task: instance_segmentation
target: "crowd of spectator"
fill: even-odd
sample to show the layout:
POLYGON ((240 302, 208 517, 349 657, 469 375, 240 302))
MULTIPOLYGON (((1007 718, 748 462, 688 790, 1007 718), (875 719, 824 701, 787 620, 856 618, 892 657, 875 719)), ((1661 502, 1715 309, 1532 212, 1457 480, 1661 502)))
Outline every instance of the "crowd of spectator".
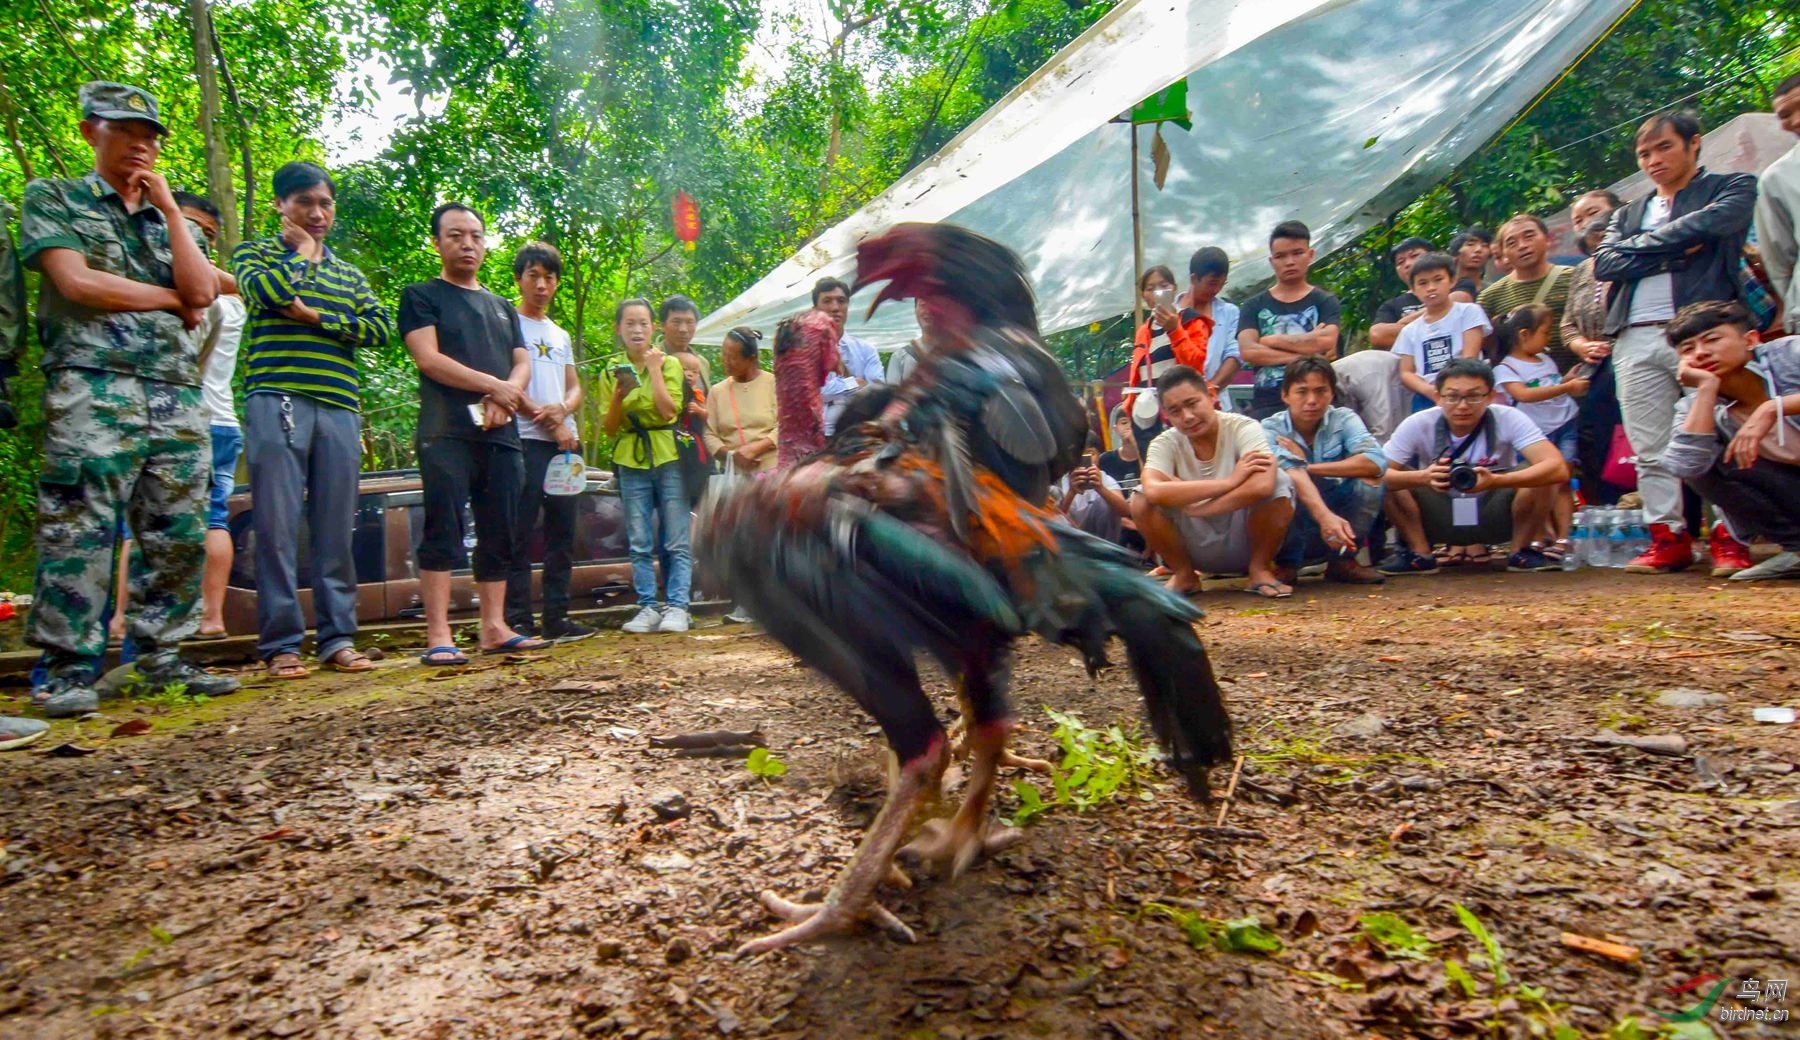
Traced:
MULTIPOLYGON (((691 624, 690 509, 715 473, 753 478, 820 450, 852 397, 870 384, 903 381, 933 349, 931 327, 887 357, 845 330, 851 287, 829 277, 814 285, 810 310, 777 326, 767 353, 759 329, 730 329, 713 366, 692 348, 700 310, 687 296, 619 301, 613 314, 614 352, 595 379, 582 379, 572 336, 549 317, 564 269, 555 246, 531 241, 510 258, 517 304, 482 283, 489 229, 476 208, 449 201, 423 227, 441 261, 438 276, 404 288, 392 313, 353 264, 326 245, 336 222, 336 184, 319 165, 292 161, 273 175, 276 233, 218 255, 219 212, 203 197, 175 191, 154 168, 167 132, 154 96, 132 86, 94 81, 79 96, 93 168, 82 176, 32 181, 24 199, 19 245, 0 239, 0 381, 13 375, 25 341, 23 267, 39 272, 45 432, 29 642, 43 651, 31 701, 51 718, 95 711, 110 622, 145 681, 215 696, 238 686, 179 657, 182 640, 224 636, 222 605, 233 552, 226 509, 242 455, 254 504, 257 655, 272 680, 307 677, 308 619, 298 587, 300 526, 308 530, 313 663, 343 672, 375 667, 357 645, 356 579, 352 553, 363 423, 359 353, 400 340, 419 371, 417 452, 424 521, 416 556, 429 666, 467 665, 450 623, 452 571, 468 560, 479 599, 478 652, 525 652, 594 632, 569 615, 583 386, 592 385, 623 510, 637 610, 625 633, 686 632, 691 624), (545 547, 540 596, 521 546, 541 524, 545 547)), ((1528 213, 1436 243, 1409 236, 1389 256, 1405 291, 1375 309, 1365 349, 1347 352, 1341 301, 1313 279, 1312 231, 1296 219, 1279 222, 1267 238, 1273 284, 1236 304, 1223 296, 1231 261, 1217 246, 1195 250, 1184 272, 1152 265, 1137 286, 1148 316, 1136 330, 1123 399, 1050 502, 1078 526, 1138 551, 1181 593, 1199 592, 1205 574, 1242 574, 1254 596, 1289 598, 1305 567, 1354 585, 1490 562, 1498 545, 1511 571, 1553 570, 1569 558, 1575 508, 1639 494, 1652 540, 1625 570, 1665 574, 1690 567, 1704 526, 1713 574, 1743 580, 1800 576, 1800 342, 1793 313, 1800 162, 1791 152, 1758 178, 1700 166, 1701 125, 1688 112, 1663 112, 1636 129, 1635 156, 1654 189, 1637 200, 1591 190, 1572 203, 1580 265, 1558 265, 1547 222, 1528 213), (1780 550, 1757 564, 1749 546, 1760 538, 1780 550)), ((1776 90, 1781 125, 1800 134, 1800 76, 1776 90)))
MULTIPOLYGON (((1712 575, 1744 581, 1800 576, 1794 495, 1800 492, 1800 395, 1794 394, 1794 315, 1781 304, 1795 292, 1796 212, 1800 210, 1800 160, 1791 152, 1757 177, 1709 172, 1700 162, 1702 127, 1689 111, 1668 111, 1637 127, 1633 150, 1653 190, 1629 202, 1602 188, 1578 195, 1570 208, 1579 265, 1557 264, 1549 224, 1531 212, 1457 234, 1442 251, 1421 236, 1402 239, 1388 256, 1406 292, 1382 302, 1372 315, 1366 349, 1347 351, 1340 300, 1313 280, 1311 231, 1297 220, 1278 223, 1267 239, 1274 284, 1234 306, 1217 295, 1229 272, 1224 252, 1208 246, 1193 254, 1184 291, 1168 266, 1149 266, 1137 285, 1148 316, 1138 328, 1105 464, 1076 471, 1058 504, 1085 529, 1145 546, 1178 591, 1198 589, 1201 574, 1245 574, 1248 593, 1288 598, 1301 567, 1323 565, 1325 579, 1359 584, 1497 561, 1512 571, 1557 570, 1571 560, 1576 509, 1639 496, 1649 544, 1623 567, 1629 573, 1668 574, 1692 567, 1703 527, 1712 575), (1775 555, 1756 563, 1751 542, 1774 542, 1775 555), (1249 370, 1247 396, 1232 386, 1240 366, 1249 370)), ((1800 76, 1778 86, 1775 109, 1785 129, 1800 134, 1800 76)))

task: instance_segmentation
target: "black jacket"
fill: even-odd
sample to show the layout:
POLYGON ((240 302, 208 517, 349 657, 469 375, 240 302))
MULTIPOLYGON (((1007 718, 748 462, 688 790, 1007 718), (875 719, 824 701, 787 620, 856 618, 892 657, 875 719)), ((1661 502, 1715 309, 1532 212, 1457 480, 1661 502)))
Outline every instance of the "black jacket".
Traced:
POLYGON ((1741 262, 1743 248, 1753 217, 1757 188, 1754 174, 1713 174, 1702 168, 1692 182, 1674 197, 1670 220, 1653 231, 1639 231, 1650 196, 1628 203, 1617 212, 1595 257, 1595 279, 1614 284, 1605 327, 1606 334, 1614 337, 1629 325, 1629 312, 1637 281, 1647 276, 1671 273, 1675 309, 1706 300, 1737 300, 1742 297, 1741 262))

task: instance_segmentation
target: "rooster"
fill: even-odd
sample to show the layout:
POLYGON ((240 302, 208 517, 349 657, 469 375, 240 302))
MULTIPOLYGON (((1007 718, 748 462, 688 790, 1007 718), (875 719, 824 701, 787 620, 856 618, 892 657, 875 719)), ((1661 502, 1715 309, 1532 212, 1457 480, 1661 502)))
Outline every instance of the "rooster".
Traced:
POLYGON ((1230 722, 1193 623, 1201 615, 1188 601, 1137 573, 1132 554, 1063 524, 1046 506, 1049 485, 1072 467, 1086 433, 1085 413, 1038 338, 1030 286, 1015 255, 985 238, 947 226, 905 225, 860 246, 858 286, 887 281, 875 302, 917 296, 933 318, 934 350, 903 386, 876 390, 853 403, 827 450, 770 479, 712 484, 699 517, 701 557, 777 641, 843 688, 881 727, 894 757, 888 799, 823 902, 803 905, 764 891, 762 905, 792 926, 741 946, 739 954, 756 954, 850 930, 865 918, 904 942, 914 933, 874 898, 878 885, 894 875, 897 851, 940 863, 957 876, 980 855, 1016 837, 990 828, 987 812, 1013 720, 1007 697, 1014 641, 1028 633, 1081 649, 1091 672, 1105 664, 1105 641, 1116 633, 1126 645, 1156 741, 1195 798, 1206 797, 1208 767, 1230 759, 1230 722), (921 683, 915 656, 923 650, 956 680, 971 761, 964 802, 948 820, 929 821, 914 844, 900 849, 915 813, 936 790, 951 754, 948 738, 921 683))

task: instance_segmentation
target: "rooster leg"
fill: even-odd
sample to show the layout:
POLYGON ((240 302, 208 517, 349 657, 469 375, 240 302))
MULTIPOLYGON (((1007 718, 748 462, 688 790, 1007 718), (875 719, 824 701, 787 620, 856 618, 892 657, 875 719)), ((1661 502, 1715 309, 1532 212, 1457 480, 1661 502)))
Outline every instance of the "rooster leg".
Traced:
POLYGON ((937 863, 941 869, 947 866, 950 877, 959 877, 981 854, 998 852, 1018 842, 1024 835, 1015 828, 991 828, 988 817, 994 781, 1004 754, 1005 744, 1012 726, 1009 720, 970 724, 967 740, 972 757, 968 786, 963 803, 951 818, 927 821, 923 826, 921 835, 899 852, 903 857, 937 863))
POLYGON ((795 923, 790 928, 740 946, 737 956, 751 956, 851 931, 864 919, 870 920, 898 941, 914 942, 913 931, 873 899, 876 887, 891 876, 894 855, 920 803, 934 790, 947 758, 945 743, 940 739, 932 742, 927 751, 902 765, 888 797, 865 838, 821 904, 797 904, 765 890, 759 900, 773 915, 795 923))
MULTIPOLYGON (((952 742, 952 756, 954 760, 960 762, 968 758, 972 752, 973 738, 970 731, 970 722, 974 711, 965 692, 959 691, 960 714, 958 718, 949 728, 949 735, 952 742)), ((1023 757, 1015 753, 1008 747, 1003 746, 998 761, 999 767, 1024 769, 1046 775, 1053 771, 1052 763, 1044 760, 1023 757)))

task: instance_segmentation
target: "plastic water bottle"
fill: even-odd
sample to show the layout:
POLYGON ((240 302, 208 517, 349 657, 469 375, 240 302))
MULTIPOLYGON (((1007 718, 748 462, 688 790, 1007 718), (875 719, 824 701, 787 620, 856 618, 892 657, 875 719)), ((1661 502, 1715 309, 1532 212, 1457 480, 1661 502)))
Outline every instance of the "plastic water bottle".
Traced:
POLYGON ((1628 518, 1629 539, 1632 555, 1619 565, 1622 566, 1649 550, 1651 543, 1649 533, 1644 521, 1644 512, 1640 510, 1630 510, 1628 518))
POLYGON ((1582 545, 1583 561, 1587 566, 1595 568, 1604 568, 1608 566, 1608 551, 1605 536, 1605 525, 1607 510, 1601 507, 1593 507, 1586 510, 1585 537, 1582 545))
POLYGON ((1633 548, 1629 510, 1614 510, 1608 538, 1609 566, 1616 569, 1624 568, 1637 554, 1633 548))
POLYGON ((1572 520, 1570 549, 1564 556, 1560 564, 1562 571, 1576 571, 1582 566, 1588 538, 1587 528, 1588 518, 1588 511, 1583 509, 1576 512, 1572 520))

